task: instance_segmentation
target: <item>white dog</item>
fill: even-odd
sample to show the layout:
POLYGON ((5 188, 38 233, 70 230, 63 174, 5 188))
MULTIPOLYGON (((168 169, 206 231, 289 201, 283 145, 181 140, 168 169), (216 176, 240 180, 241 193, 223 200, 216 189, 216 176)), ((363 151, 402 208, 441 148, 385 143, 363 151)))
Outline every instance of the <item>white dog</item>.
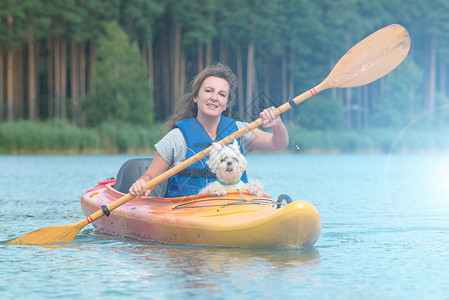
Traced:
POLYGON ((222 146, 218 143, 213 143, 208 161, 206 162, 211 169, 217 176, 217 180, 209 184, 200 191, 200 193, 208 193, 215 196, 225 196, 228 190, 248 190, 250 194, 258 196, 263 195, 263 185, 257 180, 252 181, 247 184, 240 180, 241 177, 247 166, 247 161, 244 155, 240 151, 238 143, 236 140, 228 146, 222 146))

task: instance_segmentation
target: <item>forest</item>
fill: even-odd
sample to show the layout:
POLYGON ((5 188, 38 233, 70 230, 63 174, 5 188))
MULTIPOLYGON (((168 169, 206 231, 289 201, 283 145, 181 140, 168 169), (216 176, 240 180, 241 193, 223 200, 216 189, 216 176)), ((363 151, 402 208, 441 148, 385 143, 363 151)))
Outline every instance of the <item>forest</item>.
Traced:
POLYGON ((187 91, 194 76, 207 65, 217 62, 229 65, 239 79, 237 100, 232 116, 245 121, 254 121, 260 110, 269 105, 277 106, 320 83, 344 53, 369 34, 389 24, 401 24, 410 32, 412 49, 405 61, 388 76, 363 87, 328 90, 299 105, 299 111, 290 111, 282 118, 291 126, 304 131, 331 131, 364 133, 387 129, 401 129, 421 114, 439 111, 428 116, 422 127, 439 130, 449 126, 449 114, 444 111, 448 104, 449 77, 447 73, 449 46, 449 2, 444 0, 423 1, 413 0, 222 0, 0 0, 0 123, 31 122, 59 122, 83 129, 98 128, 110 123, 149 127, 164 122, 175 109, 177 100, 187 91))

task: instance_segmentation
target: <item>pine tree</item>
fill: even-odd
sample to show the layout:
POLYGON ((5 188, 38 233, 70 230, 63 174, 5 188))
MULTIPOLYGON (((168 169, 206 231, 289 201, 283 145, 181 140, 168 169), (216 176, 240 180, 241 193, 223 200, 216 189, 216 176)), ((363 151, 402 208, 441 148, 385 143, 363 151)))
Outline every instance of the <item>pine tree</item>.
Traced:
MULTIPOLYGON (((129 0, 123 11, 123 15, 122 19, 125 21, 121 25, 131 40, 136 42, 140 45, 142 56, 142 64, 147 73, 150 90, 149 92, 152 98, 154 97, 153 88, 154 90, 154 65, 153 42, 158 30, 157 23, 161 21, 161 17, 165 9, 165 3, 157 0, 129 0)), ((161 98, 158 106, 163 107, 164 102, 161 98)))
POLYGON ((90 83, 96 92, 89 94, 83 103, 83 109, 86 116, 86 121, 88 126, 95 126, 100 124, 104 121, 122 122, 126 122, 139 125, 150 125, 153 121, 153 101, 149 96, 149 86, 142 67, 139 49, 136 43, 131 43, 125 33, 116 22, 114 21, 107 24, 105 28, 105 32, 98 40, 96 71, 90 83))
POLYGON ((37 79, 39 71, 37 65, 36 58, 38 58, 39 48, 39 41, 46 37, 50 24, 50 19, 44 12, 44 2, 41 0, 28 0, 23 1, 24 7, 24 12, 27 16, 26 25, 26 29, 24 32, 24 38, 27 45, 27 59, 26 59, 28 68, 27 81, 28 117, 30 120, 34 120, 38 119, 38 79, 37 79))

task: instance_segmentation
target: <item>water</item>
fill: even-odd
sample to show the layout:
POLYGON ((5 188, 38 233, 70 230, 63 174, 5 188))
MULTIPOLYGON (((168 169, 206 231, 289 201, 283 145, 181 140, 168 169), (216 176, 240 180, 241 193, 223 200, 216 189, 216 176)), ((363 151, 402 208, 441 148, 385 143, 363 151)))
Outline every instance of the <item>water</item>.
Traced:
MULTIPOLYGON (((265 191, 274 196, 285 193, 296 199, 306 200, 314 204, 321 214, 323 225, 322 234, 313 249, 250 249, 199 247, 166 245, 106 235, 94 230, 91 224, 86 226, 72 243, 61 245, 0 246, 0 298, 5 299, 43 299, 51 298, 78 299, 106 297, 112 299, 128 298, 137 299, 184 299, 192 297, 199 299, 280 299, 284 298, 327 299, 448 299, 449 289, 447 283, 449 263, 449 155, 249 155, 249 176, 260 180, 266 186, 265 191)), ((115 175, 123 162, 134 157, 122 155, 110 156, 0 156, 0 241, 4 241, 50 225, 71 224, 84 218, 79 205, 80 195, 99 181, 115 175)))

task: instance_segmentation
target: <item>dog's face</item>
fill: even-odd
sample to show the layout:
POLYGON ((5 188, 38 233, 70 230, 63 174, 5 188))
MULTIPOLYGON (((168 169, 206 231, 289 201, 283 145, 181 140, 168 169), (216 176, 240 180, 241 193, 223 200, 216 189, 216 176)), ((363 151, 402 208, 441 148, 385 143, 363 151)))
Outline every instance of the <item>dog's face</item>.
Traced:
POLYGON ((240 151, 237 141, 234 141, 234 143, 228 146, 223 147, 217 143, 213 143, 211 152, 210 153, 210 157, 207 163, 211 169, 217 176, 220 180, 226 183, 233 183, 239 180, 246 169, 247 161, 240 151))

